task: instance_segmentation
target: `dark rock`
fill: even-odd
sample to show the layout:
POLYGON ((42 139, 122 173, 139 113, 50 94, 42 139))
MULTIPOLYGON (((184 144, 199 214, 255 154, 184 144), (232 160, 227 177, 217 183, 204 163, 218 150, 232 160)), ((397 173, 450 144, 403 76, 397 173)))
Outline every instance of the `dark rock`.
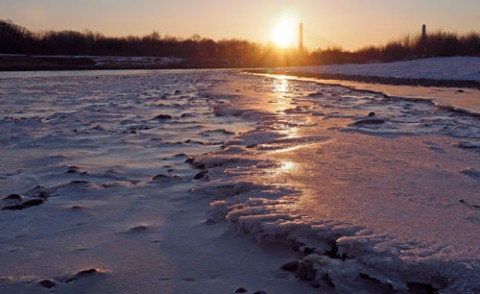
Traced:
POLYGON ((141 226, 136 226, 130 229, 129 231, 132 232, 140 232, 144 231, 148 229, 148 227, 143 225, 139 225, 141 226))
POLYGON ((324 275, 323 280, 326 284, 327 286, 331 288, 335 288, 335 284, 333 282, 331 278, 328 274, 328 273, 324 275))
POLYGON ((188 157, 185 161, 185 163, 189 163, 190 164, 194 162, 194 158, 192 157, 188 157))
POLYGON ((368 115, 368 117, 372 117, 376 116, 376 113, 374 112, 370 112, 368 115))
POLYGON ((10 194, 10 195, 4 198, 4 199, 9 200, 21 200, 22 198, 22 196, 18 194, 10 194))
POLYGON ((184 153, 180 153, 178 154, 177 154, 173 157, 184 157, 188 156, 184 153))
POLYGON ((203 163, 196 166, 197 169, 202 169, 202 170, 206 169, 206 165, 207 164, 203 163))
POLYGON ((77 273, 77 275, 87 275, 99 272, 94 268, 92 268, 90 269, 84 270, 77 273))
POLYGON ((17 205, 15 205, 3 207, 2 210, 22 210, 26 208, 26 207, 21 204, 17 205))
POLYGON ((297 279, 298 278, 302 280, 311 281, 315 279, 316 275, 316 271, 312 262, 308 260, 302 260, 299 264, 299 266, 296 272, 297 279))
POLYGON ((338 251, 338 247, 335 241, 331 246, 331 249, 325 252, 324 254, 332 258, 336 259, 340 259, 344 260, 347 258, 346 254, 344 254, 340 255, 340 254, 338 251))
POLYGON ((79 278, 88 276, 92 275, 99 272, 98 271, 98 270, 94 268, 90 268, 92 269, 83 270, 79 272, 71 278, 67 279, 66 283, 69 283, 78 279, 79 278))
POLYGON ((315 249, 313 248, 305 247, 303 251, 305 255, 309 255, 315 252, 315 249))
POLYGON ((72 174, 78 172, 79 168, 76 166, 69 166, 67 170, 67 173, 72 174))
POLYGON ((308 97, 322 96, 325 95, 321 92, 314 92, 316 93, 312 93, 308 94, 307 98, 308 97))
POLYGON ((408 289, 411 293, 422 294, 434 294, 439 292, 439 289, 434 288, 432 285, 422 283, 410 282, 408 283, 407 284, 408 289))
POLYGON ((190 142, 187 143, 197 144, 205 146, 208 145, 204 142, 200 141, 186 140, 190 142))
POLYGON ((56 283, 54 281, 50 280, 43 280, 39 282, 40 285, 44 287, 49 289, 55 287, 56 285, 56 283))
POLYGON ((156 115, 158 116, 154 117, 154 120, 165 120, 172 119, 172 116, 167 114, 159 114, 161 115, 156 115))
POLYGON ((261 291, 256 291, 252 294, 268 294, 267 291, 263 290, 259 290, 261 291))
POLYGON ((242 287, 239 288, 234 291, 234 293, 246 293, 247 291, 248 290, 242 287))
POLYGON ((361 279, 363 279, 368 280, 372 278, 367 274, 361 273, 360 273, 359 275, 361 279))
POLYGON ((22 205, 26 208, 34 206, 36 206, 40 205, 44 203, 44 200, 42 199, 33 199, 22 203, 22 205))
POLYGON ((291 272, 295 272, 299 267, 299 262, 297 261, 291 261, 293 262, 289 262, 281 266, 280 269, 281 269, 285 271, 291 272))
POLYGON ((155 176, 151 179, 154 181, 169 180, 177 179, 181 179, 182 178, 177 175, 168 175, 160 174, 155 176))
POLYGON ((385 122, 385 120, 381 119, 366 119, 364 120, 360 120, 353 123, 353 125, 358 125, 375 124, 384 124, 385 122))
POLYGON ((170 177, 168 176, 163 174, 159 174, 155 176, 151 179, 153 180, 157 180, 166 179, 170 177))
POLYGON ((207 170, 203 170, 205 171, 201 171, 195 175, 194 179, 197 180, 199 180, 205 177, 206 174, 207 176, 208 172, 207 170))
POLYGON ((90 181, 77 180, 73 180, 75 181, 71 181, 70 184, 88 184, 89 182, 90 181))

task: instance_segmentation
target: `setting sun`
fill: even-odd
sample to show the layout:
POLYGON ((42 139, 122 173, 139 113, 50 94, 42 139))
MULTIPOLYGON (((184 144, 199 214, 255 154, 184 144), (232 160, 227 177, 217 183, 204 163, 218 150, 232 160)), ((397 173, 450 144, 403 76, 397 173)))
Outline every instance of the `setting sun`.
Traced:
POLYGON ((295 20, 292 18, 287 18, 285 17, 277 24, 272 33, 272 40, 277 46, 285 48, 293 45, 295 38, 295 20))

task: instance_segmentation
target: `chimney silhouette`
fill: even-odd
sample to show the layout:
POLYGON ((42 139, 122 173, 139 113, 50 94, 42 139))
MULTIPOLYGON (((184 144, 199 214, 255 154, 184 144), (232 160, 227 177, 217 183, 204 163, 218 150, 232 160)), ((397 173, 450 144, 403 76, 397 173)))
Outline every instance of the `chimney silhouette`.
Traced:
POLYGON ((299 38, 298 49, 299 51, 303 51, 304 50, 303 39, 303 23, 301 22, 299 26, 299 38))

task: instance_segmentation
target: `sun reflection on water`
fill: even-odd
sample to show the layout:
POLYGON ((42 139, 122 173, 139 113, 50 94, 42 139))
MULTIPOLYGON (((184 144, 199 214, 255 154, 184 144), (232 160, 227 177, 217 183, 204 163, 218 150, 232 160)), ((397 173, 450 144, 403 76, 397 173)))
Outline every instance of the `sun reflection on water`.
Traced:
POLYGON ((286 136, 286 138, 295 138, 299 137, 298 132, 299 132, 299 128, 297 127, 289 127, 291 128, 284 129, 279 131, 279 133, 286 136))
POLYGON ((289 172, 293 170, 296 166, 296 163, 289 161, 283 161, 285 162, 281 162, 280 171, 283 172, 289 172))
POLYGON ((274 87, 274 92, 279 93, 285 93, 289 91, 289 82, 286 76, 278 76, 274 81, 273 85, 274 87))

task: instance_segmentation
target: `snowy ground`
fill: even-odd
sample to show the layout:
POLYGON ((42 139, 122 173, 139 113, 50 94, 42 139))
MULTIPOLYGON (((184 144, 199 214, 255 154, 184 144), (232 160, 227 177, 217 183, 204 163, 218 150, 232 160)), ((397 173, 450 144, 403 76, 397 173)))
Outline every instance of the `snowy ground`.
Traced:
POLYGON ((385 77, 403 78, 451 80, 467 80, 480 81, 480 57, 451 57, 447 58, 433 58, 408 61, 403 61, 388 63, 354 64, 334 65, 302 68, 302 71, 324 73, 333 73, 349 75, 374 76, 385 77))
POLYGON ((0 136, 3 159, 0 165, 0 196, 11 198, 1 200, 0 221, 0 292, 45 293, 49 285, 64 293, 133 293, 231 293, 243 286, 249 294, 263 289, 268 293, 378 293, 431 291, 473 293, 480 291, 480 248, 477 241, 480 230, 479 188, 480 170, 480 141, 478 117, 448 108, 439 108, 429 100, 395 98, 376 93, 276 76, 258 76, 229 71, 134 72, 67 74, 44 73, 43 77, 0 76, 0 136))

